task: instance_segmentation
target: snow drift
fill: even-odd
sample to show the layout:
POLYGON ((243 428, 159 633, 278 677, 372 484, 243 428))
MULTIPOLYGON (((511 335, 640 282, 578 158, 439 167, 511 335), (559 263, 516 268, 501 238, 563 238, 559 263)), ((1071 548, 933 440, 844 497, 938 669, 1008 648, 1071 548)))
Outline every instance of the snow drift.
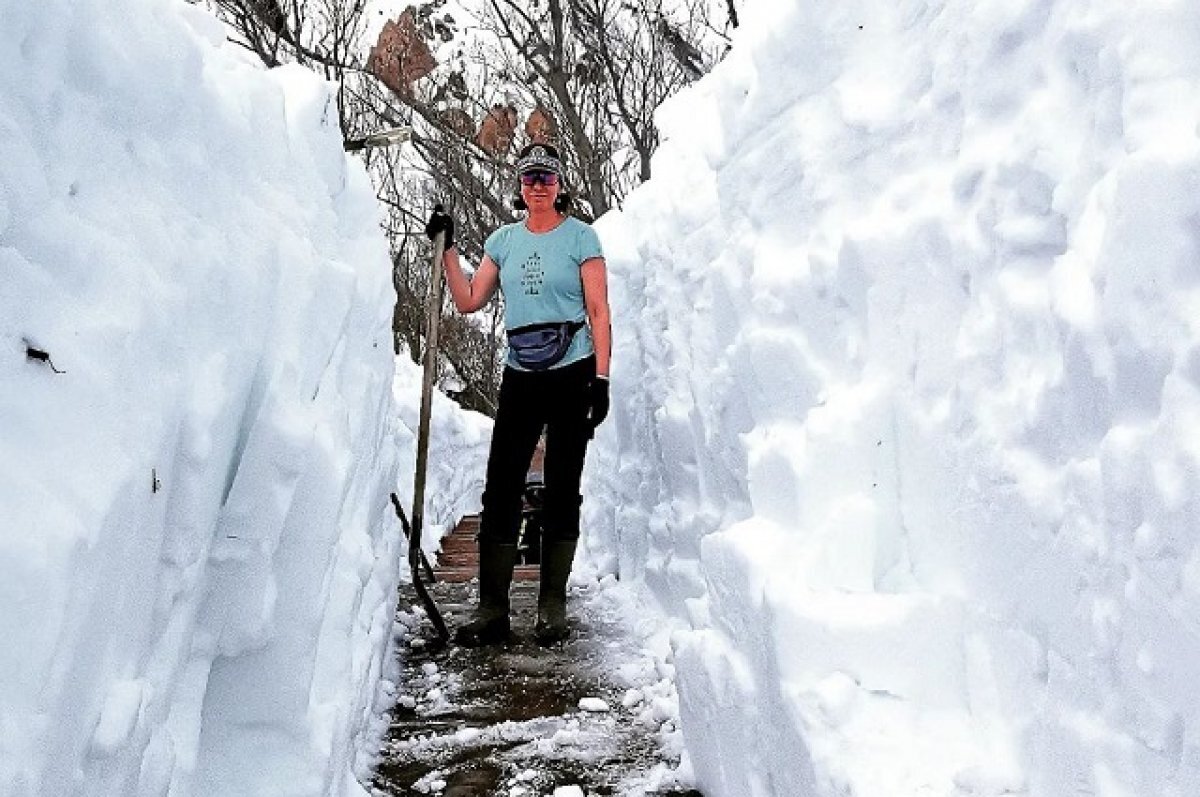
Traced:
POLYGON ((387 499, 397 474, 393 423, 390 268, 366 172, 342 156, 335 104, 327 87, 299 67, 263 72, 244 63, 217 22, 188 4, 163 0, 0 0, 0 374, 0 768, 0 795, 334 795, 357 790, 351 771, 357 738, 366 725, 392 622, 398 572, 398 528, 387 499))
POLYGON ((654 160, 655 178, 599 225, 609 258, 615 330, 613 422, 603 427, 588 465, 588 546, 608 571, 645 584, 668 612, 691 623, 673 642, 684 736, 700 789, 709 797, 825 795, 1191 795, 1200 792, 1200 526, 1200 6, 1182 1, 1133 4, 1104 0, 749 3, 733 51, 714 73, 660 111, 667 140, 654 160))
MULTIPOLYGON (((434 389, 431 395, 431 409, 422 546, 430 562, 434 562, 442 537, 451 532, 463 516, 480 512, 493 420, 478 412, 464 410, 444 393, 434 389)), ((416 441, 418 429, 423 373, 404 353, 397 358, 393 390, 397 418, 397 443, 402 454, 399 461, 397 491, 405 512, 411 514, 414 483, 416 441)), ((402 570, 402 581, 408 583, 409 571, 402 570)))

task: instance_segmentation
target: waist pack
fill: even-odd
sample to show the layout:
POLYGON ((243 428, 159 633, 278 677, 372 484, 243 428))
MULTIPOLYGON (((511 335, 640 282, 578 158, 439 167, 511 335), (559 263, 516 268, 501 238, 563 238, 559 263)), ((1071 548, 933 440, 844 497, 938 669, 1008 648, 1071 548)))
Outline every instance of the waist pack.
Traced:
POLYGON ((583 321, 532 324, 512 329, 507 332, 509 347, 519 365, 534 372, 550 368, 561 360, 569 348, 575 334, 586 325, 583 321))

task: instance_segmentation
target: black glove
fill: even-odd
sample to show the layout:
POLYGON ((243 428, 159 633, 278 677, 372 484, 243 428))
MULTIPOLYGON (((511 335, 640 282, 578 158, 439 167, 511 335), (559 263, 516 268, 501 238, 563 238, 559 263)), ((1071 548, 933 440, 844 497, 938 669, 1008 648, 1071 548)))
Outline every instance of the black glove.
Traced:
POLYGON ((610 407, 609 390, 609 381, 607 377, 597 376, 592 381, 590 387, 590 419, 593 429, 599 426, 607 416, 610 407))
POLYGON ((443 206, 439 204, 434 209, 425 228, 425 234, 432 241, 439 232, 444 232, 444 250, 447 250, 453 246, 455 225, 451 216, 445 212, 443 206))

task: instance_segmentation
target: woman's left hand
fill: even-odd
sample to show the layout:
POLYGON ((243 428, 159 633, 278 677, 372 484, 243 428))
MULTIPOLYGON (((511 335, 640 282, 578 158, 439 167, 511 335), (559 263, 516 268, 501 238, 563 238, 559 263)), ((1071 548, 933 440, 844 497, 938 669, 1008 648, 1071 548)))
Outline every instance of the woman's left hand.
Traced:
POLYGON ((609 392, 609 381, 607 377, 597 376, 592 381, 590 387, 590 396, 591 402, 590 419, 593 429, 599 426, 607 416, 610 407, 609 392))

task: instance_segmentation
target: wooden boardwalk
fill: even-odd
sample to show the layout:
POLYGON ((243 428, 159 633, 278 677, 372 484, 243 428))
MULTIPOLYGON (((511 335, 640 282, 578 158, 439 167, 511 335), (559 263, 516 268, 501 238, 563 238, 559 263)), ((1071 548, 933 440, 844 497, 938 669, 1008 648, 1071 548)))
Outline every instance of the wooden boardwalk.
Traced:
MULTIPOLYGON (((471 515, 463 518, 451 533, 442 539, 434 573, 436 580, 451 583, 461 583, 469 581, 478 575, 479 555, 477 537, 479 526, 479 515, 471 515)), ((514 571, 514 581, 537 581, 539 577, 538 565, 518 565, 514 571)))
MULTIPOLYGON (((453 531, 442 539, 434 574, 437 580, 452 583, 462 583, 477 577, 479 560, 477 537, 480 520, 478 515, 470 515, 461 519, 453 531)), ((537 565, 518 565, 514 572, 514 581, 537 581, 539 577, 537 565)), ((538 443, 528 472, 542 474, 544 465, 544 439, 538 443)))

